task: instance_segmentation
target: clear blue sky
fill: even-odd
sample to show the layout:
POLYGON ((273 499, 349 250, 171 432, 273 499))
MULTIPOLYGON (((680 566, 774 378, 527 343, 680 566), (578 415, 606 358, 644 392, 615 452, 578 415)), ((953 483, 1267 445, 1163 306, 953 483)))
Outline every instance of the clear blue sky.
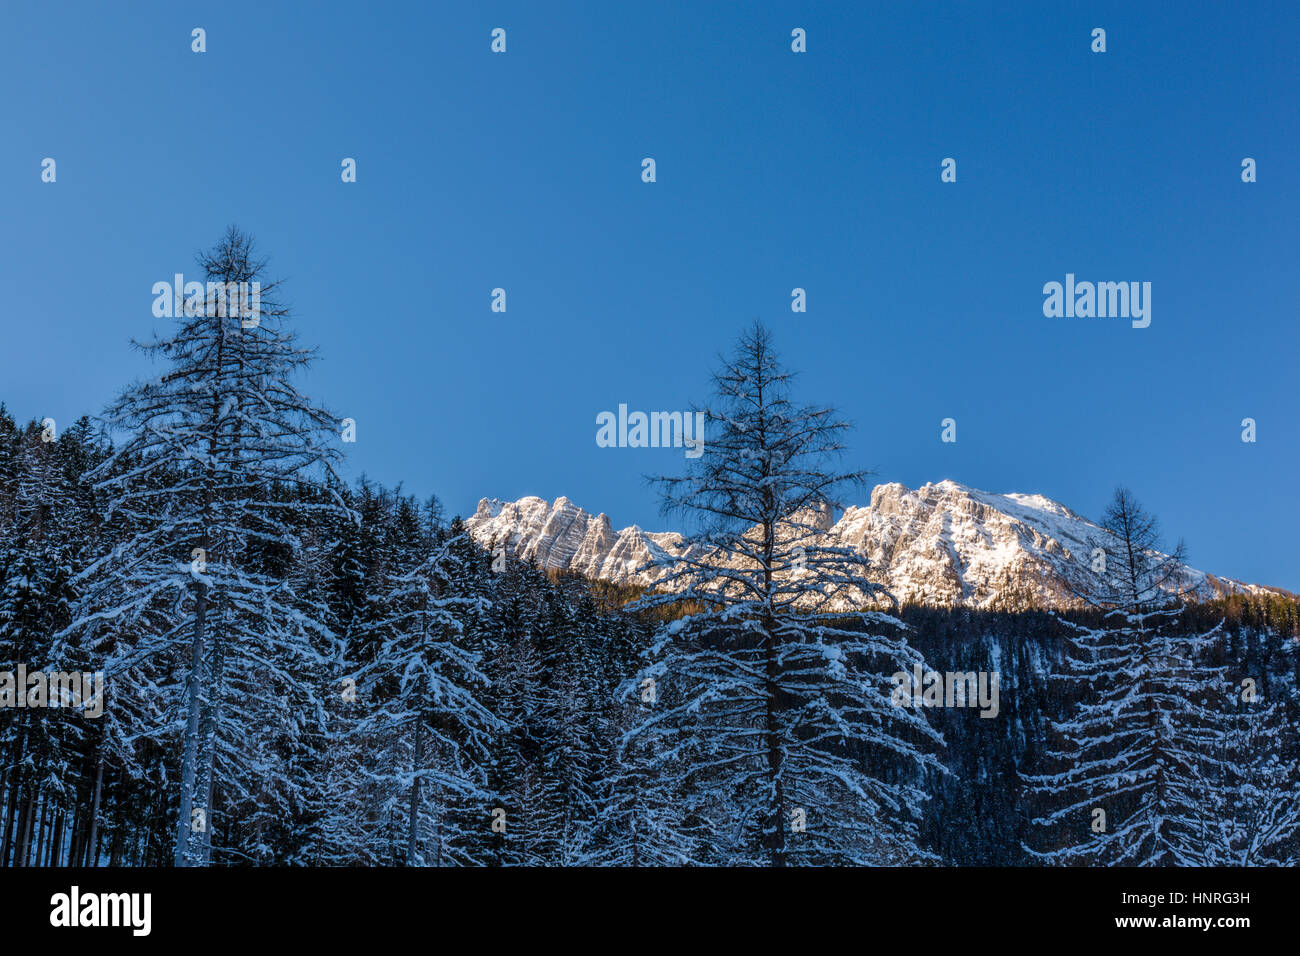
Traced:
POLYGON ((898 3, 36 3, 7 1, 0 15, 0 263, 0 397, 21 418, 96 413, 127 381, 150 370, 127 342, 153 331, 151 285, 191 266, 232 221, 256 235, 321 357, 306 390, 359 425, 348 468, 470 512, 480 496, 564 495, 623 526, 667 527, 643 474, 681 469, 681 451, 597 448, 595 414, 606 409, 672 410, 706 399, 714 359, 754 317, 770 322, 808 400, 833 403, 858 425, 849 462, 910 486, 949 478, 991 491, 1041 492, 1095 518, 1116 483, 1128 483, 1204 570, 1300 590, 1298 358, 1298 3, 898 3), (1152 282, 1152 326, 1138 331, 1121 319, 1045 319, 1041 286, 1070 272, 1082 279, 1152 282), (940 443, 940 419, 958 420, 958 443, 940 443), (489 52, 491 28, 507 29, 507 54, 489 52), (358 183, 340 182, 341 158, 357 158, 358 183), (789 311, 793 287, 808 289, 808 313, 789 311), (942 158, 958 160, 958 183, 940 183, 942 158), (508 312, 490 312, 490 289, 507 289, 508 312), (1242 417, 1258 420, 1258 443, 1240 441, 1242 417), (792 28, 807 30, 808 53, 790 52, 792 28), (1090 52, 1092 28, 1107 29, 1107 53, 1090 52), (1240 161, 1257 159, 1258 183, 1241 182, 1240 161), (207 53, 190 52, 194 26, 207 29, 207 53), (657 159, 657 183, 640 182, 644 156, 657 159), (57 159, 57 183, 39 181, 45 156, 57 159))

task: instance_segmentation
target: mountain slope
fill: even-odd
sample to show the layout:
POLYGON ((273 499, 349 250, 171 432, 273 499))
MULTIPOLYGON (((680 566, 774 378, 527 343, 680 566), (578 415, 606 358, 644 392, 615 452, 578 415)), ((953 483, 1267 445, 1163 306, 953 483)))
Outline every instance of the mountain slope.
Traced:
MULTIPOLYGON (((1063 607, 1080 603, 1072 592, 1090 578, 1093 546, 1104 535, 1096 524, 1041 495, 987 493, 948 480, 911 490, 895 482, 874 487, 868 506, 847 508, 827 531, 828 543, 862 549, 878 579, 903 603, 986 608, 1063 607)), ((538 497, 524 497, 513 503, 483 498, 467 524, 474 537, 487 547, 505 547, 510 553, 552 569, 567 570, 618 583, 654 584, 664 571, 641 569, 655 557, 683 555, 687 542, 673 532, 647 532, 634 525, 616 532, 606 514, 592 515, 562 496, 551 504, 538 497)), ((1213 576, 1185 566, 1178 587, 1205 598, 1236 592, 1262 593, 1275 590, 1213 576)))

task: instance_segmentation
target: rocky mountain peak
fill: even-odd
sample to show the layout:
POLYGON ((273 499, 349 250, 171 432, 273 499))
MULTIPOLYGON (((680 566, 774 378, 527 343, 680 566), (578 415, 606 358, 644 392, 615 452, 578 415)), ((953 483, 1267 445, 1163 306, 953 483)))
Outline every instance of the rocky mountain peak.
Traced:
MULTIPOLYGON (((994 494, 946 480, 910 489, 897 482, 876 485, 866 506, 848 506, 836 521, 828 508, 811 519, 835 546, 859 548, 873 567, 876 580, 886 585, 901 602, 985 608, 1062 607, 1079 603, 1073 591, 1085 581, 1093 548, 1102 535, 1100 527, 1056 501, 1037 494, 994 494)), ((562 496, 551 503, 530 495, 510 503, 484 497, 466 523, 472 535, 483 544, 505 545, 511 553, 549 569, 574 571, 588 577, 626 584, 652 585, 666 573, 661 569, 641 570, 653 560, 683 555, 689 543, 675 532, 647 532, 634 525, 616 532, 606 514, 593 515, 562 496)), ((1266 591, 1271 589, 1215 577, 1187 567, 1179 585, 1205 598, 1233 591, 1266 591)))

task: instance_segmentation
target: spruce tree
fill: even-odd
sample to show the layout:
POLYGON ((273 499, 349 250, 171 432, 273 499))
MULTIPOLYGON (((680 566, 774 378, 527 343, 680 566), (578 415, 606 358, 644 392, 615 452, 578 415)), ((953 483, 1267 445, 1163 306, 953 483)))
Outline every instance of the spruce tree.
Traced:
POLYGON ((464 640, 469 624, 487 613, 491 604, 480 594, 455 592, 458 538, 466 534, 462 529, 454 538, 435 527, 418 536, 413 561, 393 567, 379 601, 386 612, 375 628, 382 637, 374 658, 360 669, 359 692, 378 703, 360 726, 360 731, 380 741, 381 750, 374 755, 384 769, 372 773, 388 775, 402 793, 406 807, 406 839, 403 857, 409 866, 428 863, 423 848, 432 835, 437 857, 445 845, 446 800, 453 797, 486 800, 485 775, 490 733, 499 723, 484 701, 487 682, 479 655, 464 640))

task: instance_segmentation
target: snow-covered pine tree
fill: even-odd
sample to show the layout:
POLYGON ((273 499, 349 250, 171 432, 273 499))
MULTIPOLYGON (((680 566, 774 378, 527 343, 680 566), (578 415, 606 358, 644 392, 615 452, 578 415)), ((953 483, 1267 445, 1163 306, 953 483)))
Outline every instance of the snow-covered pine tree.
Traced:
POLYGON ((659 478, 666 510, 686 512, 700 519, 699 546, 669 571, 662 594, 640 602, 644 609, 684 599, 704 608, 660 627, 644 669, 625 691, 636 696, 650 679, 663 701, 629 736, 657 736, 654 753, 682 796, 681 814, 709 817, 720 835, 715 852, 720 862, 883 864, 926 856, 916 842, 923 773, 942 768, 927 749, 942 742, 918 712, 891 704, 892 674, 911 671, 922 659, 899 634, 900 621, 872 608, 884 589, 869 580, 863 556, 823 543, 824 520, 844 489, 860 484, 867 474, 835 468, 848 427, 831 408, 795 405, 790 396, 791 375, 778 361, 768 329, 755 322, 714 377, 717 401, 705 410, 705 444, 684 477, 659 478), (884 755, 893 766, 890 774, 868 773, 865 760, 884 755))
POLYGON ((15 503, 18 485, 18 461, 21 450, 21 433, 15 420, 9 412, 4 402, 0 400, 0 529, 9 537, 15 518, 15 503))
POLYGON ((671 685, 662 690, 643 681, 636 693, 615 699, 621 709, 614 727, 621 732, 614 751, 616 759, 597 820, 596 847, 592 855, 593 863, 616 866, 672 866, 724 862, 714 851, 717 810, 700 790, 712 784, 707 775, 689 774, 691 752, 669 751, 678 737, 673 728, 642 727, 646 717, 660 707, 675 707, 680 697, 671 685))
POLYGON ((480 655, 467 645, 466 632, 490 609, 490 602, 480 593, 457 593, 453 585, 462 580, 463 526, 453 535, 437 525, 437 515, 427 510, 428 524, 416 534, 410 558, 391 569, 380 603, 385 612, 374 628, 381 639, 373 659, 365 662, 358 674, 358 694, 375 704, 356 730, 377 743, 368 775, 398 791, 405 806, 405 845, 403 858, 409 866, 452 862, 444 852, 451 842, 446 804, 455 799, 487 801, 485 768, 490 748, 490 735, 500 722, 483 700, 488 680, 481 667, 480 655), (430 861, 423 850, 431 838, 434 842, 434 858, 430 861))
MULTIPOLYGON (((267 280, 250 238, 234 228, 198 261, 208 288, 178 304, 176 329, 138 347, 169 366, 159 378, 131 385, 105 413, 106 426, 125 440, 93 473, 108 519, 127 530, 118 546, 80 572, 87 596, 76 626, 95 630, 107 621, 135 623, 139 638, 120 648, 109 679, 130 680, 139 661, 170 654, 184 674, 184 688, 173 687, 181 726, 174 863, 179 866, 205 862, 207 839, 191 839, 213 823, 208 801, 213 774, 238 775, 252 759, 266 769, 275 754, 251 755, 243 745, 267 729, 247 721, 273 720, 275 729, 293 734, 296 714, 312 711, 313 687, 302 674, 319 660, 326 610, 299 599, 288 579, 275 573, 275 552, 298 549, 297 527, 324 511, 343 509, 332 468, 339 455, 335 418, 296 389, 292 379, 312 361, 313 351, 298 346, 287 308, 276 302, 278 282, 267 280), (242 284, 260 283, 260 299, 235 304, 219 293, 242 284), (299 494, 306 485, 326 491, 320 503, 299 494)), ((265 850, 251 834, 254 859, 265 850)), ((141 728, 150 735, 175 726, 141 728)))
POLYGON ((492 685, 492 708, 502 722, 493 738, 488 771, 489 803, 478 810, 485 846, 484 863, 497 866, 545 866, 550 838, 544 759, 553 741, 548 716, 542 643, 545 623, 544 600, 549 586, 545 575, 535 567, 509 557, 492 575, 493 609, 487 641, 487 666, 492 685))
POLYGON ((560 577, 545 595, 544 614, 538 634, 542 667, 542 811, 544 855, 550 865, 564 866, 587 865, 599 851, 597 824, 613 773, 614 729, 610 707, 617 685, 628 675, 608 672, 602 650, 608 636, 608 623, 599 613, 584 584, 560 577))
MULTIPOLYGON (((1 865, 27 866, 31 841, 32 820, 48 754, 45 735, 49 725, 39 719, 42 715, 27 709, 13 709, 14 701, 6 701, 0 717, 8 752, 4 768, 8 780, 10 805, 3 840, 4 856, 0 858, 1 865)), ((43 596, 41 564, 33 552, 22 552, 6 569, 4 586, 0 593, 0 668, 12 676, 20 663, 32 668, 48 651, 42 604, 43 596)), ((27 688, 14 686, 6 693, 26 696, 27 688)))
POLYGON ((1050 809, 1033 821, 1051 831, 1052 847, 1042 852, 1026 848, 1036 858, 1053 864, 1166 865, 1204 865, 1214 838, 1205 800, 1205 781, 1223 769, 1216 745, 1222 720, 1212 700, 1223 684, 1223 670, 1200 663, 1205 650, 1219 637, 1220 626, 1198 633, 1179 626, 1185 609, 1179 587, 1185 555, 1181 542, 1170 554, 1162 553, 1158 521, 1141 507, 1129 490, 1118 488, 1101 521, 1102 537, 1092 544, 1093 583, 1077 592, 1101 617, 1098 627, 1060 619, 1071 634, 1063 672, 1052 677, 1074 687, 1082 698, 1069 719, 1053 724, 1061 743, 1047 754, 1061 765, 1056 772, 1026 777, 1050 809))
MULTIPOLYGON (((410 763, 401 737, 375 720, 381 701, 373 694, 360 694, 357 684, 359 668, 379 657, 387 636, 381 624, 388 615, 383 599, 392 578, 431 552, 431 533, 424 532, 413 500, 370 482, 363 474, 355 490, 344 493, 360 522, 329 520, 320 527, 322 555, 318 573, 337 641, 323 680, 324 731, 313 756, 310 805, 298 852, 315 865, 372 865, 398 862, 410 830, 402 827, 402 808, 408 806, 409 779, 404 786, 392 768, 410 763)), ((427 856, 437 858, 436 847, 427 856)))
POLYGON ((489 678, 488 686, 479 688, 479 698, 497 719, 479 777, 486 788, 469 794, 435 790, 430 797, 436 809, 428 844, 428 862, 433 865, 483 865, 491 861, 492 847, 489 809, 497 805, 490 782, 496 741, 510 731, 500 711, 501 689, 496 683, 493 668, 498 594, 494 588, 499 576, 492 573, 492 557, 469 533, 463 521, 458 516, 451 523, 447 533, 450 560, 446 567, 451 593, 482 597, 490 606, 487 614, 464 616, 457 640, 462 649, 480 661, 480 668, 489 678))
POLYGON ((1251 678, 1245 687, 1229 683, 1223 703, 1216 762, 1201 794, 1212 823, 1213 839, 1207 864, 1227 866, 1295 866, 1300 860, 1300 761, 1297 757, 1295 734, 1282 701, 1295 698, 1296 691, 1288 673, 1274 677, 1263 697, 1251 678))
MULTIPOLYGON (((21 431, 0 409, 0 496, 8 505, 0 516, 0 532, 6 543, 0 558, 0 669, 12 673, 19 664, 33 671, 94 670, 91 657, 56 639, 70 621, 76 595, 71 585, 73 573, 68 554, 83 550, 93 531, 92 513, 80 477, 95 453, 84 418, 58 436, 54 427, 33 422, 21 431)), ((40 711, 0 709, 0 778, 5 784, 3 826, 0 838, 0 860, 8 860, 11 849, 16 865, 41 865, 62 860, 66 818, 85 782, 79 773, 82 755, 98 737, 91 722, 61 694, 58 708, 40 711)), ((28 687, 17 687, 13 692, 26 696, 28 687)))

